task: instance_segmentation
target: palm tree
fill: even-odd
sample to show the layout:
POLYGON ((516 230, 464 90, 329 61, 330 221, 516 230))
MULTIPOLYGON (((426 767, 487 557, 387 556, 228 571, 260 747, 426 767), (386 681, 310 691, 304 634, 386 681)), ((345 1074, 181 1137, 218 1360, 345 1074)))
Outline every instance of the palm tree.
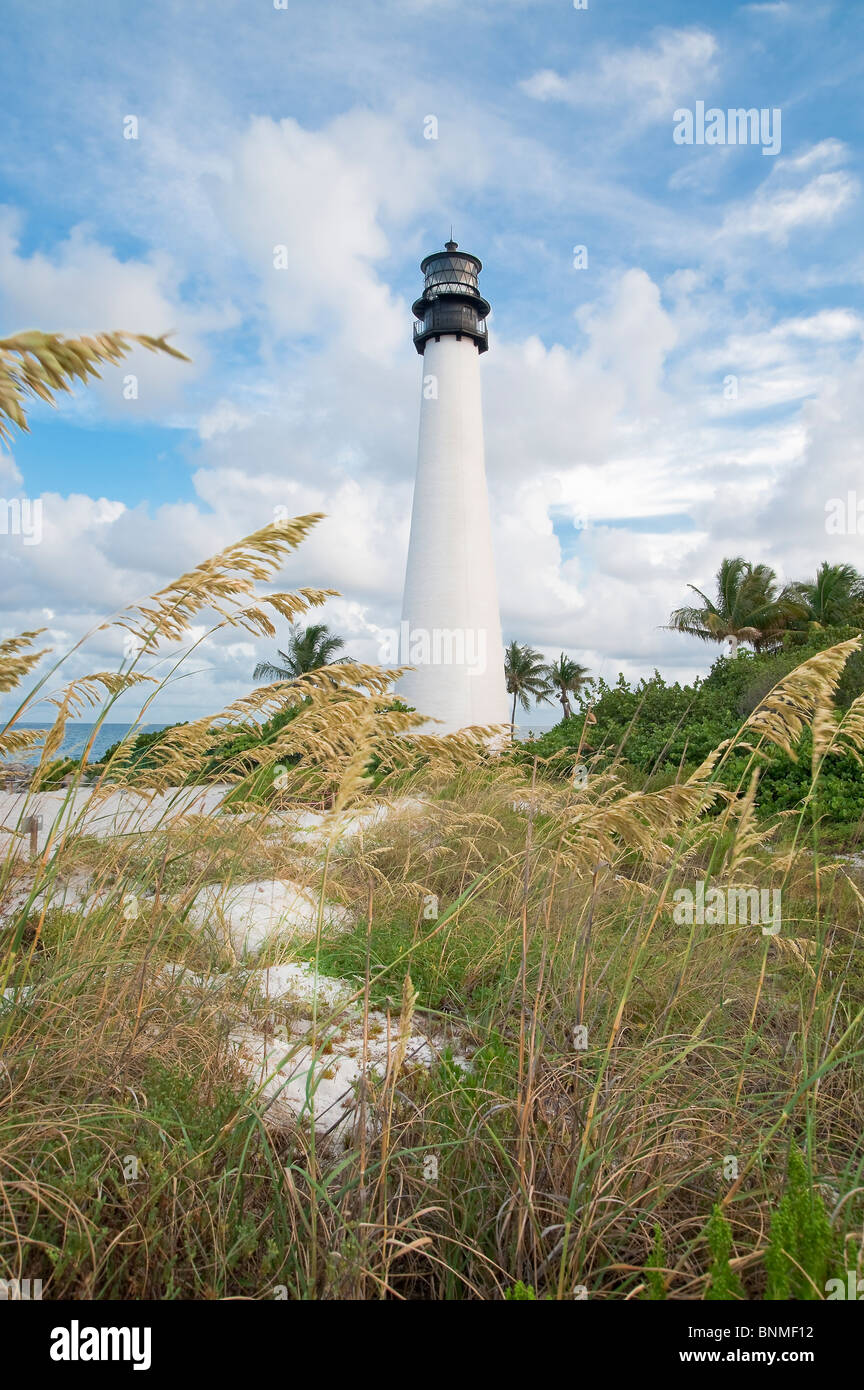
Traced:
POLYGON ((505 649, 505 666, 506 688, 513 696, 511 723, 514 727, 517 699, 525 711, 530 710, 531 696, 538 702, 551 703, 551 690, 547 669, 541 654, 529 645, 511 641, 505 649))
POLYGON ((560 658, 549 664, 546 669, 551 687, 557 692, 557 697, 562 705, 564 719, 571 718, 572 710, 568 697, 569 694, 577 694, 591 679, 587 668, 573 661, 562 651, 560 658))
POLYGON ((789 586, 788 595, 801 607, 801 617, 805 623, 814 624, 820 627, 859 623, 864 615, 864 577, 849 563, 832 564, 824 562, 819 568, 813 581, 798 582, 789 586))
POLYGON ((336 658, 334 654, 344 647, 344 640, 336 634, 331 633, 326 624, 314 624, 304 628, 297 624, 291 624, 288 652, 279 650, 278 654, 284 665, 262 662, 255 666, 253 679, 271 682, 296 680, 300 676, 326 665, 344 663, 348 658, 336 658))
POLYGON ((716 576, 716 598, 712 599, 693 585, 687 585, 701 600, 700 604, 675 610, 670 616, 669 629, 694 635, 705 641, 729 642, 729 656, 736 656, 740 641, 750 642, 757 651, 777 646, 781 634, 800 613, 800 604, 788 589, 779 591, 775 573, 767 564, 752 565, 741 557, 723 559, 716 576))

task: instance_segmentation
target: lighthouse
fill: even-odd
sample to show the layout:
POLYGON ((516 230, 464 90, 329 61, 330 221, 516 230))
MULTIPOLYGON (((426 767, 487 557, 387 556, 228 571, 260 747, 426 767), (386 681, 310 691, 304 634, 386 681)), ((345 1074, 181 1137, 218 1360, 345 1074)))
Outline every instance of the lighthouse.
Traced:
POLYGON ((423 361, 418 456, 400 634, 400 663, 415 667, 398 682, 397 694, 420 713, 440 722, 423 727, 423 733, 444 734, 470 727, 509 723, 500 620, 486 485, 479 359, 488 349, 486 319, 491 307, 478 290, 481 261, 450 240, 442 251, 425 257, 420 267, 425 279, 423 294, 414 304, 414 344, 423 361))

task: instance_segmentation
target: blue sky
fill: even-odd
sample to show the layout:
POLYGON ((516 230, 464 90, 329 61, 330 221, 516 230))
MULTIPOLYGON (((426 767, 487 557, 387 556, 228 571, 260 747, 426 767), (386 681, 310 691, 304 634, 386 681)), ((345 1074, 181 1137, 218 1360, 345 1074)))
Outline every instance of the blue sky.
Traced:
MULTIPOLYGON (((284 507, 328 513, 283 578, 340 589, 326 615, 358 657, 375 660, 381 629, 398 621, 420 396, 410 319, 420 259, 450 233, 484 259, 483 290, 493 304, 492 349, 484 362, 487 456, 505 635, 570 654, 610 678, 660 669, 682 679, 706 668, 710 653, 661 627, 692 581, 705 586, 723 554, 743 553, 797 577, 828 557, 864 565, 860 536, 826 537, 824 504, 862 479, 861 105, 864 5, 810 3, 729 4, 547 0, 379 0, 375 4, 312 0, 190 0, 133 5, 6 2, 0 69, 0 323, 14 329, 174 331, 192 366, 142 357, 53 410, 33 409, 33 432, 0 458, 0 495, 43 497, 45 535, 38 546, 0 535, 6 632, 47 622, 57 645, 76 639, 102 613, 143 595, 284 507), (782 147, 675 144, 674 111, 707 105, 781 110, 782 147), (138 399, 123 397, 125 371, 138 376, 138 399), (273 247, 287 245, 291 266, 275 270, 273 247), (137 117, 138 139, 123 139, 125 117, 137 117), (587 267, 574 267, 574 247, 587 247, 587 267)), ((234 637, 205 647, 200 676, 161 702, 163 719, 201 712, 240 694, 265 646, 234 637)), ((115 656, 107 636, 97 638, 90 665, 115 656)))

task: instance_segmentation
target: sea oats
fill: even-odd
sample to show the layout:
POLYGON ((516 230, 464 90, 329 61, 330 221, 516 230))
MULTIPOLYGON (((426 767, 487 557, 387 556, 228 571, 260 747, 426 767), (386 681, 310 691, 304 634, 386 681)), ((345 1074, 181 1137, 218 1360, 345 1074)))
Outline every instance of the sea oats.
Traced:
POLYGON ((14 637, 0 641, 0 694, 13 690, 38 662, 50 649, 46 648, 29 652, 25 650, 46 629, 38 629, 22 633, 14 637))
POLYGON ((861 648, 861 638, 855 637, 817 653, 785 676, 765 697, 747 720, 744 727, 756 731, 761 739, 775 744, 793 760, 797 757, 796 748, 804 729, 812 719, 816 709, 828 705, 839 681, 848 657, 861 648))
POLYGON ((0 757, 10 757, 25 751, 35 746, 47 733, 47 729, 26 729, 18 730, 6 728, 0 735, 0 757))
MULTIPOLYGON (((130 631, 139 641, 151 643, 155 637, 176 642, 187 632, 194 619, 204 610, 209 608, 220 614, 225 624, 273 634, 272 622, 259 606, 267 600, 254 592, 254 581, 269 580, 285 559, 323 516, 319 512, 272 523, 206 560, 142 602, 127 609, 109 624, 130 631)), ((290 612, 294 617, 336 591, 315 589, 293 595, 283 594, 270 595, 269 602, 276 612, 290 612)))
POLYGON ((12 437, 7 421, 27 432, 26 401, 29 396, 54 405, 56 391, 69 392, 75 379, 85 383, 91 378, 99 378, 98 365, 103 363, 118 364, 137 345, 155 353, 163 353, 184 361, 190 361, 184 354, 169 344, 166 338, 120 332, 110 332, 76 338, 30 330, 0 340, 0 443, 12 437))
POLYGON ((730 878, 747 866, 758 865, 759 861, 754 851, 763 847, 776 832, 776 825, 760 823, 757 817, 757 792, 761 768, 757 766, 752 771, 748 787, 744 796, 730 803, 721 822, 720 835, 726 830, 732 816, 736 817, 734 837, 726 859, 726 872, 730 878))
POLYGON ((859 763, 863 763, 862 754, 864 750, 864 693, 854 699, 848 709, 838 719, 832 718, 830 730, 830 740, 823 742, 822 754, 849 755, 859 763))

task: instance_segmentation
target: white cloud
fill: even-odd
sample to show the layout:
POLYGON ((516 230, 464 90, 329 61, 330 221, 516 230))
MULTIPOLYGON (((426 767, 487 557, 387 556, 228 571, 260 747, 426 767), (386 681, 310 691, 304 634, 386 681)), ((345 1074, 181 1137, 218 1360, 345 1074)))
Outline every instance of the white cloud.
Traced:
POLYGON ((638 414, 657 407, 665 358, 676 342, 677 334, 674 324, 662 307, 659 289, 643 270, 634 269, 626 272, 616 287, 612 300, 600 306, 593 306, 578 317, 592 340, 588 357, 611 371, 614 378, 623 385, 631 408, 638 414))
POLYGON ((822 141, 797 159, 780 160, 750 199, 733 206, 725 215, 719 235, 720 239, 760 238, 769 245, 784 246, 792 234, 801 229, 829 226, 857 199, 860 187, 857 179, 835 165, 845 156, 845 148, 838 141, 822 141), (801 183, 799 177, 821 167, 823 171, 801 183))
POLYGON ((645 120, 671 119, 672 113, 685 95, 709 81, 715 72, 719 46, 713 35, 700 28, 659 31, 650 45, 607 50, 564 77, 550 69, 540 70, 520 83, 521 90, 528 96, 540 101, 559 100, 578 107, 615 105, 621 108, 637 107, 645 120))
POLYGON ((843 141, 835 138, 827 138, 810 147, 794 157, 780 156, 775 166, 775 173, 790 171, 808 171, 814 168, 828 169, 835 168, 849 160, 849 149, 843 141))
POLYGON ((723 229, 724 234, 739 237, 757 236, 779 245, 785 244, 792 232, 804 227, 830 225, 841 211, 847 208, 857 195, 858 185, 855 179, 843 172, 822 173, 800 189, 780 189, 762 190, 746 205, 734 211, 726 218, 723 229))
POLYGON ((181 272, 166 253, 154 252, 144 260, 120 260, 114 252, 97 241, 89 228, 77 227, 49 253, 38 250, 27 256, 19 252, 20 218, 8 208, 0 216, 0 312, 12 331, 35 327, 72 335, 118 330, 156 335, 174 333, 173 343, 194 359, 180 367, 175 359, 136 348, 118 368, 104 367, 101 382, 91 383, 88 392, 77 391, 73 402, 61 397, 61 408, 90 412, 97 401, 103 413, 147 418, 162 414, 169 405, 178 401, 189 381, 204 374, 210 362, 202 335, 237 322, 237 312, 227 307, 194 307, 185 302, 180 292, 181 272), (138 378, 138 398, 124 397, 123 382, 129 372, 138 378))
MULTIPOLYGON (((222 221, 259 277, 260 293, 279 334, 331 336, 335 330, 374 353, 392 351, 403 334, 405 311, 373 268, 388 253, 388 243, 379 221, 380 202, 368 161, 353 158, 354 132, 349 122, 342 122, 339 133, 307 131, 291 118, 277 123, 263 117, 252 122, 231 151, 230 176, 223 181, 212 180, 212 194, 222 221)), ((357 117, 358 124, 372 124, 372 117, 357 117)), ((375 128, 380 140, 382 129, 379 121, 375 128)))
POLYGON ((741 7, 743 12, 756 15, 763 15, 773 18, 787 18, 792 12, 792 7, 787 0, 763 0, 763 2, 746 4, 741 7))

